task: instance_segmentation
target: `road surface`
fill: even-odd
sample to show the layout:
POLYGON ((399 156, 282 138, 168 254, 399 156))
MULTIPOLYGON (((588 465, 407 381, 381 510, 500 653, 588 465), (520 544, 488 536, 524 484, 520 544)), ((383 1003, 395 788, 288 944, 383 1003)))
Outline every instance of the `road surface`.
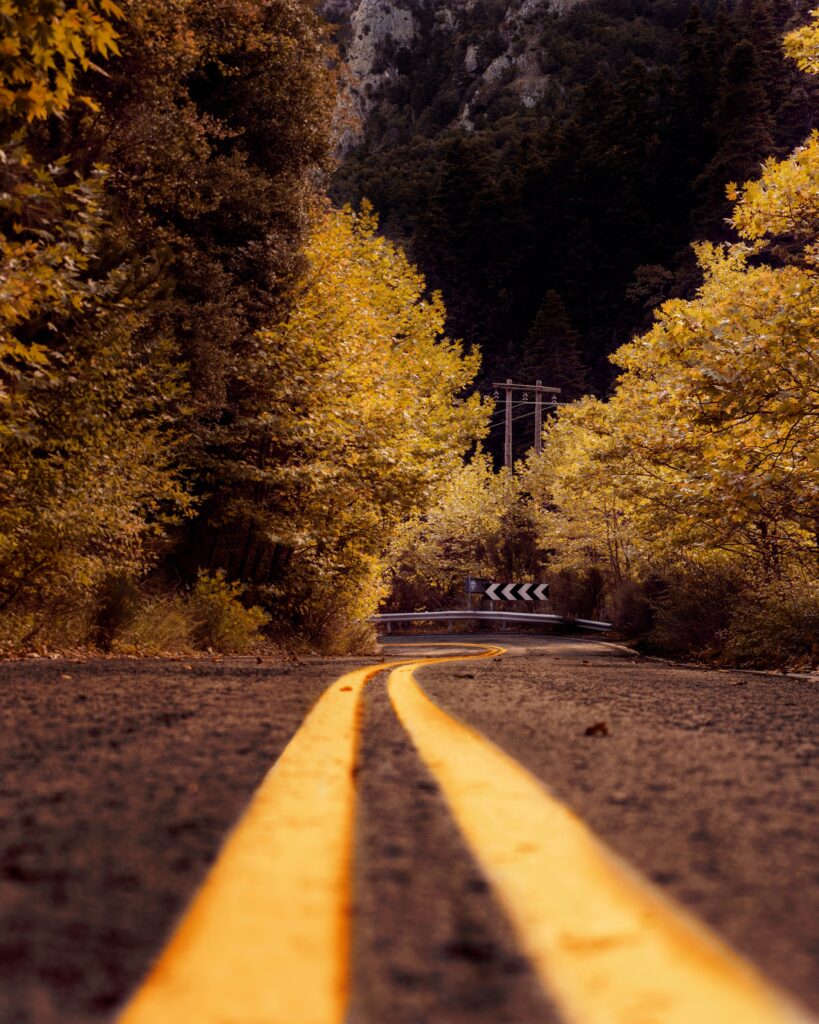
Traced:
MULTIPOLYGON (((38 1024, 142 1020, 281 1021, 294 1024, 346 1019, 352 1024, 543 1024, 566 1020, 623 1020, 635 1024, 708 1019, 684 1001, 701 996, 712 1009, 723 998, 742 1020, 804 1019, 819 1009, 819 909, 817 865, 817 684, 773 676, 698 671, 644 661, 601 643, 499 637, 507 653, 472 661, 448 661, 390 676, 375 659, 258 664, 251 660, 174 662, 29 662, 0 665, 0 816, 0 1021, 38 1024), (181 978, 193 1003, 182 1015, 174 1005, 181 978)), ((385 647, 385 663, 479 652, 406 639, 385 647)))

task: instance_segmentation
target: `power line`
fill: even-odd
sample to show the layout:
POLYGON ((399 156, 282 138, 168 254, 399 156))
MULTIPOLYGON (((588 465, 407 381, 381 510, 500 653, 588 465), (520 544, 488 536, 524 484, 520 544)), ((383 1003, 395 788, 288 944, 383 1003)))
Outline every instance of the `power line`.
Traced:
MULTIPOLYGON (((531 411, 524 413, 512 418, 512 423, 518 422, 520 420, 528 417, 534 414, 531 411)), ((503 421, 502 420, 497 423, 493 425, 490 425, 490 429, 495 429, 500 426, 503 421)))

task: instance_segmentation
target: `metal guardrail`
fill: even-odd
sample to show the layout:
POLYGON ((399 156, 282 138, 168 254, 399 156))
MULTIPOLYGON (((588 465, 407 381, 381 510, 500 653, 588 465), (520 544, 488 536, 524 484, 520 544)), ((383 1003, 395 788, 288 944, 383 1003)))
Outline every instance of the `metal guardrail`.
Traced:
POLYGON ((612 628, 612 623, 582 619, 570 619, 554 614, 507 611, 480 611, 457 610, 453 611, 430 611, 403 613, 385 613, 373 616, 370 621, 387 626, 388 631, 391 624, 433 621, 444 621, 449 622, 463 620, 494 621, 502 623, 541 624, 561 625, 599 632, 605 632, 612 628))

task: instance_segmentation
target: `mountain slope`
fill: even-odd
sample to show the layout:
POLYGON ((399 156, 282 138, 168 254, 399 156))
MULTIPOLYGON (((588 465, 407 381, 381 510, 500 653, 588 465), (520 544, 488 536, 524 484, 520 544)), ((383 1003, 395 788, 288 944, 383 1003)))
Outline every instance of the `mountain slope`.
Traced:
POLYGON ((725 184, 754 175, 766 156, 785 152, 809 133, 819 107, 817 91, 781 54, 781 36, 810 6, 809 0, 704 0, 701 7, 689 0, 508 0, 326 0, 325 12, 336 24, 339 44, 348 61, 351 96, 360 121, 345 137, 333 189, 338 201, 373 200, 386 233, 406 245, 433 287, 443 289, 453 333, 484 348, 486 377, 532 363, 526 350, 545 295, 555 293, 565 308, 597 390, 606 390, 612 377, 606 355, 650 322, 650 310, 666 297, 688 293, 697 281, 690 241, 727 237, 725 184))
POLYGON ((505 4, 483 0, 453 0, 444 4, 428 0, 326 0, 323 9, 328 19, 342 27, 341 39, 350 73, 348 90, 363 126, 346 137, 345 148, 360 139, 371 111, 395 99, 395 87, 410 81, 417 98, 427 100, 450 121, 469 130, 474 127, 474 115, 504 96, 530 109, 544 97, 550 77, 543 65, 539 22, 564 13, 585 0, 511 0, 505 4))

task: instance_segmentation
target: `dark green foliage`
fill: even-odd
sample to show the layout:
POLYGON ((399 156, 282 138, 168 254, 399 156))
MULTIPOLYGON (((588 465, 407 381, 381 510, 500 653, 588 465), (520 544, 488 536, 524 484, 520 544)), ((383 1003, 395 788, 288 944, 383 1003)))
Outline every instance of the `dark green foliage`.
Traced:
POLYGON ((774 151, 773 134, 774 125, 770 105, 770 90, 766 89, 760 60, 755 47, 748 39, 743 39, 733 47, 722 70, 714 113, 709 129, 717 144, 715 153, 693 185, 699 201, 695 220, 710 238, 727 234, 727 228, 719 223, 719 215, 724 213, 722 201, 727 183, 743 181, 755 176, 765 157, 774 151))
POLYGON ((0 108, 2 158, 0 230, 4 259, 0 307, 0 424, 3 464, 0 486, 0 642, 24 643, 61 638, 51 626, 55 608, 76 610, 63 635, 107 645, 131 613, 122 594, 150 568, 162 570, 162 579, 194 581, 200 568, 227 568, 231 579, 249 575, 242 560, 255 506, 265 498, 252 485, 252 466, 284 454, 266 449, 244 424, 269 407, 279 385, 275 373, 252 379, 258 332, 286 316, 303 269, 302 248, 320 201, 319 171, 327 164, 335 89, 324 28, 308 0, 260 4, 226 0, 126 0, 116 21, 118 51, 102 74, 93 65, 74 79, 60 120, 37 110, 33 122, 0 108), (228 509, 233 511, 234 532, 221 544, 218 534, 228 509))
POLYGON ((274 454, 247 427, 256 411, 275 403, 279 383, 274 374, 253 376, 258 331, 283 317, 303 268, 301 250, 317 199, 315 172, 326 162, 334 90, 322 28, 309 3, 296 0, 261 6, 222 0, 198 3, 133 0, 125 6, 120 59, 111 65, 108 80, 95 85, 101 116, 71 125, 72 145, 111 166, 116 219, 109 241, 112 256, 120 248, 140 263, 141 275, 162 280, 145 327, 146 335, 161 330, 172 335, 185 368, 189 394, 185 457, 187 474, 198 501, 196 518, 178 534, 172 553, 174 570, 190 581, 200 567, 226 569, 232 578, 249 578, 247 556, 255 504, 266 500, 247 468, 274 454))
POLYGON ((561 297, 553 290, 549 290, 545 295, 526 338, 516 372, 518 379, 524 382, 540 380, 544 383, 561 389, 560 401, 569 401, 578 398, 587 391, 587 372, 579 353, 579 336, 572 326, 561 297))

